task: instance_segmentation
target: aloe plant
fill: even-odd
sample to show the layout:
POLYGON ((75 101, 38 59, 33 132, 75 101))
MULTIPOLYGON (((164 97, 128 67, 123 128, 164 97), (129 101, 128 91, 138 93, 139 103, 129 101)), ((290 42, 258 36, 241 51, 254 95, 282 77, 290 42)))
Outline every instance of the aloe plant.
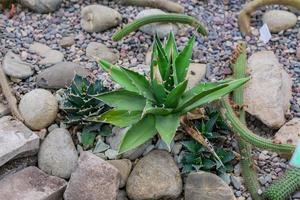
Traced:
POLYGON ((164 46, 156 35, 153 47, 153 51, 150 68, 150 79, 144 76, 128 69, 114 65, 104 60, 100 60, 100 65, 112 78, 115 82, 121 85, 122 89, 97 95, 94 97, 106 103, 114 108, 99 116, 90 120, 95 121, 108 123, 122 127, 129 127, 123 138, 119 150, 120 154, 137 147, 153 137, 158 133, 164 142, 169 146, 180 124, 180 118, 190 111, 218 99, 242 85, 249 80, 249 78, 209 83, 201 83, 187 91, 187 73, 192 55, 193 45, 195 41, 195 35, 190 39, 182 51, 178 53, 173 33, 170 34, 164 46))

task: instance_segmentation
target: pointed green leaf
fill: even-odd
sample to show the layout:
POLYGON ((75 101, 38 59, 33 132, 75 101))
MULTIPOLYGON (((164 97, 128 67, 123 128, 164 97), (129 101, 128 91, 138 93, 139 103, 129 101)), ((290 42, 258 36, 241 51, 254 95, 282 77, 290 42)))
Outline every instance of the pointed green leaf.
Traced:
POLYGON ((141 119, 142 113, 141 111, 132 111, 122 110, 112 109, 108 111, 97 117, 95 117, 88 120, 94 122, 99 122, 112 124, 116 126, 122 127, 126 127, 131 125, 137 122, 141 119))
POLYGON ((160 115, 165 115, 170 114, 173 110, 173 109, 161 107, 154 106, 152 102, 151 101, 147 101, 146 104, 145 108, 144 108, 142 116, 149 114, 160 115))
POLYGON ((153 80, 151 85, 154 96, 158 103, 161 104, 165 101, 165 99, 167 96, 165 89, 163 85, 158 83, 157 80, 153 80))
POLYGON ((138 122, 130 127, 126 133, 123 138, 120 146, 119 151, 120 154, 135 148, 144 143, 156 135, 157 132, 155 128, 155 117, 151 115, 147 115, 142 119, 138 122))
POLYGON ((108 62, 104 60, 100 60, 99 62, 101 67, 107 72, 109 73, 112 79, 122 87, 129 91, 136 92, 138 92, 138 90, 135 86, 134 84, 124 71, 121 70, 121 68, 108 62))
POLYGON ((116 91, 104 93, 97 95, 94 96, 94 98, 98 99, 104 102, 108 105, 116 108, 119 110, 138 111, 142 111, 144 108, 146 103, 146 99, 142 96, 134 92, 132 92, 125 90, 118 90, 120 91, 116 91))
POLYGON ((180 83, 186 79, 186 77, 190 63, 190 61, 192 57, 193 47, 195 40, 195 36, 193 36, 188 42, 182 52, 180 52, 176 59, 175 64, 176 71, 176 75, 178 80, 178 83, 180 83))
POLYGON ((212 92, 203 96, 193 103, 188 105, 188 106, 183 109, 182 113, 185 113, 203 105, 207 103, 211 103, 211 102, 219 99, 225 95, 231 92, 237 88, 238 88, 251 79, 249 78, 244 78, 240 79, 236 79, 224 85, 227 85, 224 87, 220 87, 219 89, 212 92))
POLYGON ((174 35, 172 31, 171 31, 169 35, 168 39, 165 46, 165 51, 168 59, 170 60, 170 55, 173 54, 175 58, 177 57, 178 53, 177 47, 176 44, 174 35))
POLYGON ((155 44, 157 51, 157 63, 159 70, 160 73, 163 80, 166 80, 166 78, 169 72, 169 64, 168 59, 166 55, 166 53, 162 46, 161 42, 157 35, 156 34, 155 40, 156 46, 155 44))
POLYGON ((165 102, 165 106, 169 108, 176 108, 176 106, 177 106, 180 99, 182 95, 185 91, 186 90, 188 81, 186 79, 185 81, 176 86, 168 95, 165 102))
POLYGON ((168 145, 168 146, 170 150, 170 145, 176 133, 176 131, 180 124, 180 116, 177 114, 168 114, 170 115, 162 116, 156 116, 156 119, 155 126, 159 134, 164 142, 168 145))

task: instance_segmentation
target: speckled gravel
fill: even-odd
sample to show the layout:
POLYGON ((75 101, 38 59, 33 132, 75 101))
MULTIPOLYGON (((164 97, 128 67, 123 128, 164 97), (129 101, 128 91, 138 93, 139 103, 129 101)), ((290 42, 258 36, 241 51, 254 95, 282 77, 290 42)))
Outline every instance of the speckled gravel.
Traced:
MULTIPOLYGON (((69 61, 81 64, 100 78, 104 79, 107 85, 112 84, 98 67, 96 62, 86 56, 85 50, 89 42, 96 41, 118 50, 121 54, 118 64, 127 67, 135 67, 141 70, 148 68, 145 64, 145 55, 152 43, 152 37, 141 32, 136 32, 119 42, 112 42, 111 37, 116 29, 112 29, 103 33, 88 33, 82 30, 80 23, 80 11, 83 7, 97 2, 115 9, 122 14, 124 23, 132 21, 139 12, 144 9, 130 6, 125 7, 109 1, 79 0, 75 3, 65 0, 61 8, 54 13, 42 15, 30 12, 23 8, 18 7, 17 12, 13 19, 8 19, 4 14, 0 12, 0 26, 4 34, 0 36, 0 62, 8 50, 12 49, 16 53, 20 54, 22 59, 35 65, 35 75, 48 66, 37 64, 41 58, 29 50, 29 45, 35 42, 45 43, 50 47, 63 53, 65 61, 69 61), (68 36, 75 38, 75 45, 63 48, 60 44, 61 39, 68 36)), ((186 14, 194 16, 205 23, 209 31, 209 36, 205 38, 199 36, 194 47, 193 62, 207 63, 209 69, 206 75, 207 79, 212 80, 221 79, 232 72, 229 66, 229 58, 236 43, 243 38, 237 27, 237 14, 247 1, 241 0, 214 1, 184 0, 179 1, 185 8, 186 14)), ((253 36, 244 37, 248 44, 248 54, 262 50, 273 50, 288 73, 292 76, 293 84, 293 95, 290 117, 295 116, 300 117, 300 63, 296 56, 296 49, 298 45, 300 24, 299 20, 294 28, 277 34, 273 34, 270 42, 266 45, 259 41, 259 33, 258 28, 262 26, 262 14, 266 9, 261 9, 252 16, 253 36)), ((287 167, 287 160, 274 153, 254 149, 253 153, 260 182, 262 186, 262 190, 285 171, 287 167)), ((24 81, 14 80, 13 88, 18 98, 36 87, 35 81, 36 77, 32 76, 24 81)), ((237 166, 235 172, 236 179, 232 183, 236 197, 240 200, 245 199, 251 199, 242 184, 237 166)), ((181 48, 191 35, 196 32, 190 27, 182 26, 176 37, 177 42, 181 48)), ((264 127, 258 122, 249 116, 249 125, 253 129, 261 128, 253 131, 271 137, 275 132, 264 127)), ((275 6, 267 9, 279 8, 275 6)))

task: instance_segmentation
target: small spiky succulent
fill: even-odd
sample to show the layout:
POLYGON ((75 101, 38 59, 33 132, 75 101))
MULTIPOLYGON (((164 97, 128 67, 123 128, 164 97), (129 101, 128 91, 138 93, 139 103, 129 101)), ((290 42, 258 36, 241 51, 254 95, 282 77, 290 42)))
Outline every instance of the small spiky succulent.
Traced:
POLYGON ((140 74, 125 68, 113 65, 106 61, 102 60, 100 62, 101 67, 108 72, 114 81, 121 85, 122 89, 117 91, 96 95, 95 98, 103 101, 114 108, 99 116, 91 119, 92 121, 109 123, 121 127, 129 127, 123 139, 119 148, 119 153, 123 153, 132 149, 142 144, 153 137, 158 133, 164 142, 169 146, 175 135, 176 131, 180 124, 181 116, 205 104, 219 99, 242 85, 249 80, 248 78, 209 83, 201 83, 190 90, 187 90, 187 73, 192 55, 193 45, 196 37, 192 37, 182 51, 178 52, 173 34, 171 32, 164 46, 156 35, 150 68, 150 79, 140 74))
POLYGON ((63 95, 62 110, 67 114, 67 118, 66 123, 69 124, 77 124, 86 125, 92 123, 86 119, 97 116, 103 112, 107 111, 107 107, 104 102, 99 99, 92 98, 94 95, 108 91, 107 90, 99 79, 94 82, 90 82, 87 78, 80 76, 76 74, 72 83, 66 90, 63 95))

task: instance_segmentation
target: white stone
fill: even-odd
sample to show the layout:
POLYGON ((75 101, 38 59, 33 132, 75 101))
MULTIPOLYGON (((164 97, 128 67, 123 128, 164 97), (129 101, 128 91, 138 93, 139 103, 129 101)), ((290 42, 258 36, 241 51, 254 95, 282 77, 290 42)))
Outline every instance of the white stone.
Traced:
POLYGON ((27 78, 33 74, 33 69, 32 71, 33 66, 32 65, 21 60, 20 56, 16 54, 15 55, 12 51, 8 51, 8 52, 5 56, 3 62, 3 69, 5 73, 9 76, 16 78, 24 79, 27 78))
POLYGON ((24 6, 38 13, 47 13, 52 12, 58 9, 60 6, 62 2, 62 0, 21 0, 20 3, 24 6))
POLYGON ((263 16, 263 22, 267 24, 269 28, 269 30, 273 33, 277 33, 284 30, 291 28, 297 23, 297 16, 294 14, 290 12, 282 10, 273 10, 266 12, 263 16))
POLYGON ((10 116, 7 116, 0 118, 0 166, 1 166, 10 160, 14 158, 23 156, 32 155, 36 154, 38 150, 39 146, 39 137, 22 123, 19 121, 15 120, 10 116))
POLYGON ((42 89, 35 89, 28 93, 23 96, 20 102, 19 107, 20 112, 23 117, 25 121, 25 124, 28 126, 33 130, 39 130, 45 128, 51 124, 55 119, 58 111, 58 103, 55 97, 49 91, 42 89))
POLYGON ((196 63, 191 63, 189 67, 188 74, 187 73, 188 84, 188 88, 190 88, 190 89, 200 83, 203 78, 205 78, 206 72, 207 69, 206 64, 196 63))
POLYGON ((286 122, 285 115, 289 109, 290 105, 290 100, 292 96, 292 81, 288 74, 284 70, 282 66, 273 52, 269 51, 262 51, 254 54, 249 58, 248 63, 248 68, 251 76, 251 80, 247 84, 245 88, 244 99, 245 105, 245 109, 247 112, 261 120, 263 123, 272 128, 279 128, 286 122))
MULTIPOLYGON (((154 35, 157 33, 160 38, 163 38, 167 36, 171 31, 175 34, 174 35, 177 33, 178 29, 177 25, 176 25, 169 23, 154 23, 150 24, 140 27, 139 30, 150 35, 154 35)), ((137 19, 148 16, 159 14, 167 14, 163 11, 158 9, 147 9, 149 10, 144 10, 139 13, 136 18, 137 19)))
POLYGON ((95 42, 90 42, 87 47, 86 50, 86 55, 91 58, 98 62, 99 61, 103 59, 112 63, 113 64, 114 64, 118 61, 119 57, 119 53, 115 50, 108 48, 103 44, 95 42))
POLYGON ((122 18, 122 17, 119 12, 113 9, 106 6, 98 5, 90 5, 85 7, 84 7, 81 12, 81 25, 84 30, 88 32, 101 32, 116 26, 121 22, 122 18))
POLYGON ((292 120, 288 121, 285 125, 281 127, 277 133, 276 132, 274 141, 277 143, 286 144, 290 144, 297 145, 297 144, 300 140, 300 118, 293 118, 292 120))
POLYGON ((70 133, 66 129, 58 128, 50 132, 45 139, 41 145, 38 155, 38 164, 39 168, 49 174, 63 178, 69 178, 77 163, 78 155, 70 133))

